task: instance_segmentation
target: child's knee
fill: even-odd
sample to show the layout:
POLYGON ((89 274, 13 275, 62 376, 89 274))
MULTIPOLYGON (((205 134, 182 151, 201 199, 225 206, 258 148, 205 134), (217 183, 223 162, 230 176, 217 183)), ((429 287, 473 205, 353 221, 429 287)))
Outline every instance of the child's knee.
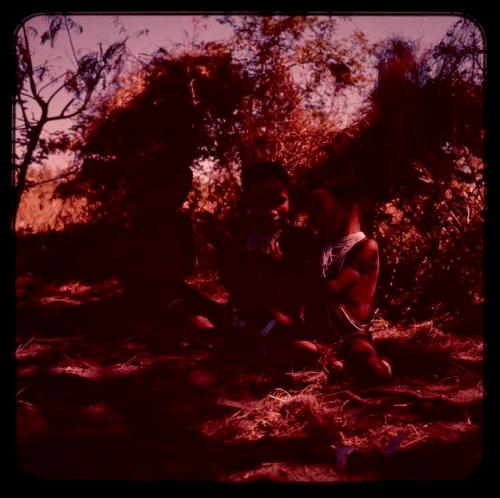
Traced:
POLYGON ((368 336, 363 335, 359 334, 360 335, 354 335, 343 340, 342 349, 344 356, 361 361, 361 360, 369 358, 373 356, 376 352, 375 348, 372 342, 368 336))
POLYGON ((215 328, 214 324, 210 321, 210 319, 202 315, 191 315, 189 319, 189 322, 192 327, 196 330, 203 331, 207 330, 211 330, 215 328))
POLYGON ((358 381, 372 383, 378 383, 388 381, 392 374, 389 364, 380 358, 372 341, 367 337, 356 336, 345 344, 344 354, 345 362, 347 368, 350 372, 358 381))

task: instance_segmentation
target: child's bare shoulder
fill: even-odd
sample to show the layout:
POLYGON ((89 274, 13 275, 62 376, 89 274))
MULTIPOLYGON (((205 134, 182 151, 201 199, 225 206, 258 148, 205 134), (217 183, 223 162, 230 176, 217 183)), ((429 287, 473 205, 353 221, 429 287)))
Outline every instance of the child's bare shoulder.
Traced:
POLYGON ((358 244, 360 253, 364 255, 369 256, 378 255, 378 245, 376 241, 376 240, 369 238, 365 238, 358 244))
POLYGON ((351 266, 364 272, 365 272, 373 268, 377 265, 379 256, 379 250, 377 242, 373 239, 367 238, 356 244, 349 255, 347 263, 351 266))

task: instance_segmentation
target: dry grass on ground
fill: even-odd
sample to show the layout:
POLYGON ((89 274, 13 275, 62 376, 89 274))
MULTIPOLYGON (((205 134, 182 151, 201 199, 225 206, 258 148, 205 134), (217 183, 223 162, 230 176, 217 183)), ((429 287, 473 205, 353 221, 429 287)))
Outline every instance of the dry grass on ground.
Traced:
POLYGON ((49 477, 144 479, 170 479, 328 481, 390 479, 443 479, 463 477, 475 468, 480 458, 483 342, 480 336, 454 336, 428 322, 400 328, 378 319, 374 325, 374 337, 380 350, 392 360, 395 378, 388 386, 362 389, 330 378, 321 369, 277 373, 243 366, 217 353, 218 338, 214 338, 214 350, 197 349, 186 340, 184 344, 172 343, 163 352, 154 351, 141 335, 141 321, 111 305, 114 285, 108 281, 92 288, 76 283, 42 289, 23 295, 18 311, 17 374, 18 445, 21 464, 28 472, 49 477))

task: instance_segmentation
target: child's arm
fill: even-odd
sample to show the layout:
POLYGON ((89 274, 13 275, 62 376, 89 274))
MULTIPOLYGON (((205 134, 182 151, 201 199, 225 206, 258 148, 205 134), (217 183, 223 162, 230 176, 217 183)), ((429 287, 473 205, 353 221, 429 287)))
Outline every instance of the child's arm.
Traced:
POLYGON ((327 280, 326 284, 328 295, 333 298, 338 298, 347 292, 359 282, 362 276, 371 270, 376 270, 378 258, 378 246, 375 240, 371 239, 366 239, 354 247, 353 251, 349 254, 343 269, 336 278, 327 280))
POLYGON ((275 307, 271 306, 269 306, 268 308, 267 306, 267 311, 272 315, 275 320, 283 325, 290 326, 294 325, 294 320, 287 314, 275 307))
POLYGON ((244 244, 238 239, 221 229, 215 241, 215 252, 217 272, 220 280, 228 292, 233 305, 237 308, 256 305, 254 304, 260 294, 256 289, 259 276, 258 270, 253 263, 246 255, 246 249, 244 244))

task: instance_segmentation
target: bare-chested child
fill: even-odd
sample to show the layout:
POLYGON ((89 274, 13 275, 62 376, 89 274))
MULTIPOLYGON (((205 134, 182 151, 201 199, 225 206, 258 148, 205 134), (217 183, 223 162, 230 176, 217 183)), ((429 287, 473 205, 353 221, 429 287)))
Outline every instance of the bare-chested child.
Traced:
POLYGON ((312 239, 306 230, 293 226, 290 222, 290 208, 289 179, 286 171, 279 163, 263 162, 246 169, 242 175, 242 186, 241 211, 232 224, 227 221, 217 243, 218 272, 222 282, 229 292, 231 305, 235 313, 233 323, 236 329, 233 334, 247 350, 250 356, 251 345, 255 346, 254 354, 262 353, 274 365, 285 365, 301 363, 313 356, 316 350, 313 344, 302 340, 301 312, 307 279, 311 273, 312 254, 310 250, 312 239))
POLYGON ((332 180, 321 180, 311 190, 310 219, 320 242, 316 271, 317 281, 310 294, 306 308, 306 322, 316 337, 325 342, 337 346, 345 371, 357 381, 365 383, 377 383, 387 380, 392 375, 389 363, 378 355, 371 337, 370 328, 373 312, 373 306, 379 271, 379 251, 376 241, 365 236, 361 229, 364 196, 359 182, 352 178, 345 177, 332 180))

